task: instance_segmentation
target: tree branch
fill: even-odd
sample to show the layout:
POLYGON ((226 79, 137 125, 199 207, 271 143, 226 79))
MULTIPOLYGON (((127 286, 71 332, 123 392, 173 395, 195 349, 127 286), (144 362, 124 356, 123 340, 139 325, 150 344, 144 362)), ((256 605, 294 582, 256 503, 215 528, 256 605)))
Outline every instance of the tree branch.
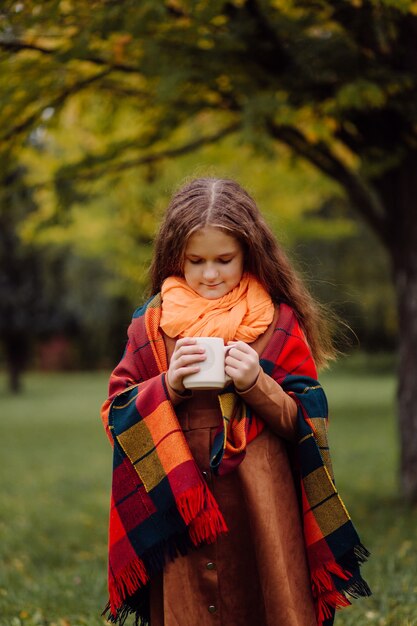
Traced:
MULTIPOLYGON (((18 40, 8 40, 0 38, 0 48, 7 51, 18 52, 24 50, 29 50, 38 52, 47 55, 55 55, 59 54, 59 49, 55 48, 48 48, 18 40)), ((105 66, 110 70, 115 70, 127 73, 140 73, 139 68, 121 63, 112 63, 96 56, 78 56, 72 58, 74 60, 90 62, 96 65, 105 66)))
POLYGON ((358 175, 344 166, 342 162, 335 157, 324 143, 311 144, 300 131, 289 126, 281 126, 270 122, 269 127, 271 135, 276 139, 284 143, 300 156, 306 159, 321 171, 339 183, 345 190, 352 203, 380 237, 385 245, 388 240, 388 220, 382 203, 376 191, 358 175))
POLYGON ((59 94, 58 96, 47 103, 45 103, 23 121, 8 129, 8 131, 0 138, 0 142, 6 142, 27 130, 36 123, 45 108, 56 108, 62 105, 68 97, 84 89, 103 77, 109 74, 110 69, 107 69, 86 79, 72 85, 67 89, 59 94))
MULTIPOLYGON (((93 180, 102 174, 113 173, 117 173, 132 168, 157 162, 166 159, 177 157, 195 151, 204 146, 215 143, 239 130, 241 124, 236 122, 213 134, 208 136, 199 138, 193 141, 178 147, 159 151, 136 158, 127 160, 120 162, 103 165, 101 161, 98 163, 98 167, 90 164, 90 171, 77 172, 78 168, 82 167, 83 163, 76 163, 64 168, 58 172, 55 180, 59 185, 59 181, 72 180, 84 181, 93 180)), ((49 182, 45 182, 34 185, 35 190, 49 186, 49 182)))

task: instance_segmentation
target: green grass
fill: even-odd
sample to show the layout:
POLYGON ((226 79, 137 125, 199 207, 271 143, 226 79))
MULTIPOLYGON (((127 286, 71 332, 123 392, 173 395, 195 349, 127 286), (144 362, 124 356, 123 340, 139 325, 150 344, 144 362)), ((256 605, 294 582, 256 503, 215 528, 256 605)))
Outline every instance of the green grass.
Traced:
MULTIPOLYGON (((106 547, 111 455, 98 414, 100 404, 106 394, 107 376, 102 374, 32 374, 27 377, 25 392, 21 397, 12 397, 4 391, 0 392, 2 428, 1 437, 0 556, 0 626, 101 626, 106 622, 98 615, 106 600, 106 547)), ((363 569, 375 595, 339 613, 336 620, 336 626, 360 626, 364 624, 386 626, 409 626, 417 624, 417 512, 402 504, 397 490, 396 471, 398 450, 393 405, 395 396, 394 377, 389 366, 366 363, 362 357, 344 361, 323 377, 331 409, 330 439, 337 484, 364 542, 373 554, 363 569)))
POLYGON ((4 394, 0 395, 2 422, 2 492, 0 504, 0 557, 4 565, 0 572, 0 626, 40 625, 59 626, 103 625, 104 621, 98 616, 105 603, 106 543, 110 477, 110 448, 98 417, 99 402, 106 396, 107 383, 105 374, 40 375, 34 374, 27 377, 25 394, 16 398, 4 394))
POLYGON ((363 541, 373 554, 362 570, 373 591, 371 598, 354 602, 353 606, 337 614, 336 626, 360 626, 364 624, 386 626, 417 626, 417 512, 402 503, 398 488, 397 472, 398 458, 397 427, 395 417, 395 381, 393 372, 384 360, 380 362, 369 361, 359 357, 345 361, 321 378, 327 392, 331 413, 329 436, 337 485, 363 541))

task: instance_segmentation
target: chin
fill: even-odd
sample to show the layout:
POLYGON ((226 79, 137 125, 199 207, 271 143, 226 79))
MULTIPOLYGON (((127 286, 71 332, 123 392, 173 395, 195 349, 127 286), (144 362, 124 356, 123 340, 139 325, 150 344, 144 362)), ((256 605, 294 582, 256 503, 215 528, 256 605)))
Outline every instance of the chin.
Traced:
POLYGON ((224 289, 215 290, 211 290, 203 289, 199 291, 199 295, 200 295, 205 298, 210 300, 215 299, 221 298, 223 296, 227 293, 224 289))

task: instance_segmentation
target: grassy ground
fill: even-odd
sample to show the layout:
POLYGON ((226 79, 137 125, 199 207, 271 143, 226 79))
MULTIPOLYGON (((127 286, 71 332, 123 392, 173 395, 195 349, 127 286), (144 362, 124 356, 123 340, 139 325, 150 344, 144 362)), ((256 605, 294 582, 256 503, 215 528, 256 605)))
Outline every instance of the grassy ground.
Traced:
MULTIPOLYGON (((0 551, 0 626, 102 626, 104 622, 99 613, 105 602, 107 512, 110 477, 110 450, 98 417, 98 407, 106 394, 107 376, 102 374, 47 375, 33 374, 27 376, 25 395, 15 398, 2 391, 0 397, 2 424, 1 442, 0 551)), ((372 365, 366 375, 364 359, 349 359, 324 376, 332 414, 330 437, 337 483, 364 542, 372 552, 372 557, 363 570, 374 592, 373 597, 341 612, 336 619, 337 626, 360 626, 364 624, 386 626, 409 626, 417 624, 417 512, 401 504, 396 485, 396 432, 393 414, 394 379, 389 367, 372 365)))

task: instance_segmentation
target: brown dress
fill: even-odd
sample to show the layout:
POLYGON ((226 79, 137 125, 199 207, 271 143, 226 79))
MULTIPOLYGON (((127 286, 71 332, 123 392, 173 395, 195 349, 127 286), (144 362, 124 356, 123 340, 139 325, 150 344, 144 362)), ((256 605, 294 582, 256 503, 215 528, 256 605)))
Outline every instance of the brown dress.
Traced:
MULTIPOLYGON (((247 455, 236 470, 225 476, 216 477, 209 470, 209 455, 215 433, 221 419, 216 391, 195 392, 185 399, 170 390, 175 409, 191 451, 214 495, 224 516, 229 532, 210 545, 205 545, 168 564, 162 574, 151 582, 151 626, 317 626, 311 593, 298 505, 285 440, 295 438, 295 404, 269 376, 261 372, 254 386, 240 394, 256 413, 264 418, 268 426, 247 448, 247 455)), ((275 319, 269 329, 253 343, 252 347, 261 353, 272 333, 275 319)), ((176 341, 165 337, 168 359, 172 354, 176 341)))

